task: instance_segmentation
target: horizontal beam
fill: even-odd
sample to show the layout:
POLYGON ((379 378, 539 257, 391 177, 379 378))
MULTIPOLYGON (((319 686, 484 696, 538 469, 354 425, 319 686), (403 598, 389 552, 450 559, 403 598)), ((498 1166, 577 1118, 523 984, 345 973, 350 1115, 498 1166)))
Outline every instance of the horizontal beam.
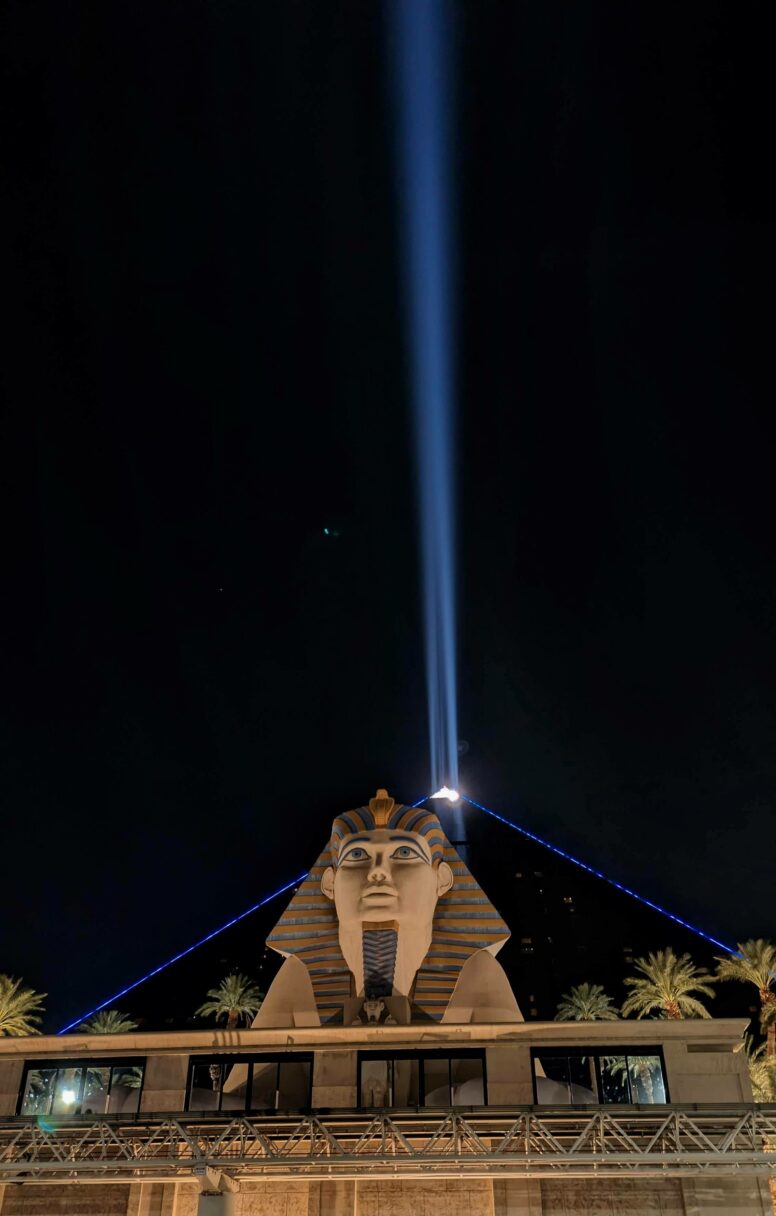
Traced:
POLYGON ((490 1111, 389 1112, 296 1116, 189 1119, 185 1116, 124 1122, 119 1119, 73 1119, 57 1124, 22 1118, 0 1123, 0 1182, 184 1181, 220 1174, 235 1179, 393 1178, 435 1175, 441 1177, 642 1176, 696 1174, 776 1174, 776 1107, 741 1106, 706 1110, 670 1108, 602 1110, 490 1111))

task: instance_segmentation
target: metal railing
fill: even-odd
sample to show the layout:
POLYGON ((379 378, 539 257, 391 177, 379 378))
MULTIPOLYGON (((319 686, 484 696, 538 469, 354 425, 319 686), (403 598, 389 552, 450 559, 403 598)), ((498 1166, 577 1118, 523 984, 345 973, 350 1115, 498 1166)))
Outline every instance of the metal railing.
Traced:
POLYGON ((222 1175, 228 1179, 460 1177, 680 1176, 690 1174, 776 1174, 776 1106, 736 1106, 725 1107, 583 1108, 485 1108, 470 1111, 376 1112, 189 1119, 187 1115, 147 1117, 73 1119, 56 1124, 27 1118, 0 1120, 0 1182, 171 1181, 222 1175))

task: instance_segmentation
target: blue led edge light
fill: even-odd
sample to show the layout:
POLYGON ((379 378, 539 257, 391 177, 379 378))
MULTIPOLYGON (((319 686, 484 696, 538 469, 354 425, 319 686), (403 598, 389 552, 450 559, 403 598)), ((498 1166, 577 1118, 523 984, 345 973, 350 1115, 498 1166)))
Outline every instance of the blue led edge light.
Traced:
POLYGON ((656 911, 731 955, 737 955, 738 951, 655 903, 575 857, 466 795, 461 793, 462 798, 471 805, 554 853, 656 911))
POLYGON ((60 1029, 56 1035, 62 1035, 133 990, 146 981, 189 954, 227 929, 287 891, 300 884, 307 876, 308 872, 305 872, 218 928, 174 956, 145 975, 113 995, 90 1011, 60 1029))
MULTIPOLYGON (((308 871, 283 886, 257 903, 162 964, 110 997, 87 1013, 69 1023, 56 1032, 59 1037, 133 990, 171 965, 192 952, 238 922, 292 888, 298 885, 308 877, 308 871)), ((427 795, 409 806, 413 809, 422 806, 428 799, 427 795)))

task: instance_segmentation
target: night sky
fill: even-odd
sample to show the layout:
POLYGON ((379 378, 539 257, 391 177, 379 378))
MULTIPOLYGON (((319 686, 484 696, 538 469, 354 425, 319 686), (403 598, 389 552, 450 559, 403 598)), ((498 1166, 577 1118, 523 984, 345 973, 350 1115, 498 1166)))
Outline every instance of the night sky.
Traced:
MULTIPOLYGON (((4 402, 0 448, 4 502, 0 754, 2 790, 0 968, 47 992, 51 1030, 307 868, 323 845, 332 815, 386 786, 405 802, 429 792, 413 461, 393 123, 383 9, 371 0, 224 0, 93 4, 7 0, 0 35, 4 88, 4 402)), ((724 937, 773 936, 776 637, 772 422, 776 229, 772 174, 772 48, 761 6, 473 2, 455 5, 456 352, 458 412, 460 733, 468 743, 461 779, 468 792, 724 937)))

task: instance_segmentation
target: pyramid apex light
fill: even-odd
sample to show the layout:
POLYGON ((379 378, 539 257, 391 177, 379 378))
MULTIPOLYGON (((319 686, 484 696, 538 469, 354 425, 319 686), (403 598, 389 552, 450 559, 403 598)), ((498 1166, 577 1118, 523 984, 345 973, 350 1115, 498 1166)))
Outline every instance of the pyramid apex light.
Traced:
POLYGON ((438 791, 431 795, 431 799, 446 799, 451 803, 455 803, 460 800, 460 796, 459 792, 446 786, 442 786, 438 791))

